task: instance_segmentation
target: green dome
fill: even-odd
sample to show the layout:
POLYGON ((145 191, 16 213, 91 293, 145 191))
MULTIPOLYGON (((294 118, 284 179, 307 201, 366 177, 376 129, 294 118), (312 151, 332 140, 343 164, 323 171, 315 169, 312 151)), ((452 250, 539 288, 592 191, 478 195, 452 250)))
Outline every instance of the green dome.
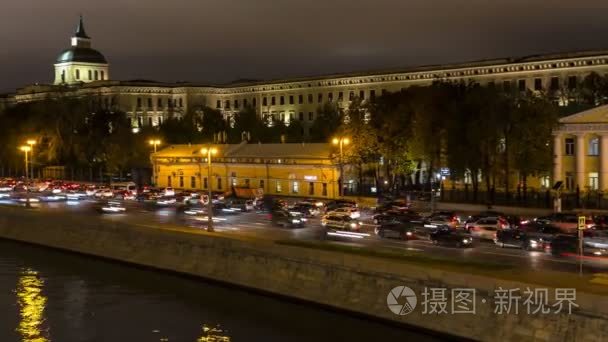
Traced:
POLYGON ((103 55, 98 51, 90 48, 78 47, 72 47, 61 52, 57 59, 57 63, 75 62, 94 63, 107 64, 107 61, 103 55))

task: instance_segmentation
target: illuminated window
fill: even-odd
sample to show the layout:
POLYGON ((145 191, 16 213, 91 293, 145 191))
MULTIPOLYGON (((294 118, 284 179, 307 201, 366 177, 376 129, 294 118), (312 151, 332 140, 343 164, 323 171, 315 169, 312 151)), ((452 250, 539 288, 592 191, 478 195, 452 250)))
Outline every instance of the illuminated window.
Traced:
POLYGON ((293 182, 292 183, 292 193, 297 194, 299 191, 299 182, 295 181, 293 182))
POLYGON ((544 188, 550 188, 551 186, 550 177, 548 176, 544 176, 540 178, 541 183, 541 187, 544 188))
POLYGON ((589 186, 591 190, 598 190, 599 188, 599 174, 596 172, 593 172, 589 173, 589 186))
POLYGON ((275 192, 277 193, 281 193, 282 189, 281 183, 280 181, 276 181, 276 187, 275 192))
POLYGON ((599 138, 595 137, 590 139, 589 138, 588 147, 588 155, 591 156, 598 156, 599 154, 599 138))

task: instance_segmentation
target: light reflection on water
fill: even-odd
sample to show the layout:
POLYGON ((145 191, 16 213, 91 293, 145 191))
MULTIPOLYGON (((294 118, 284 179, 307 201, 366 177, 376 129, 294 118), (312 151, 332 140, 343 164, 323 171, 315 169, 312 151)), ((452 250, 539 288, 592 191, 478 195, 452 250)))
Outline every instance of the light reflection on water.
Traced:
POLYGON ((49 342, 48 329, 46 328, 44 311, 47 303, 47 298, 43 295, 44 280, 39 277, 38 272, 30 269, 24 269, 19 276, 16 290, 17 300, 20 307, 20 320, 17 329, 21 336, 24 342, 49 342))

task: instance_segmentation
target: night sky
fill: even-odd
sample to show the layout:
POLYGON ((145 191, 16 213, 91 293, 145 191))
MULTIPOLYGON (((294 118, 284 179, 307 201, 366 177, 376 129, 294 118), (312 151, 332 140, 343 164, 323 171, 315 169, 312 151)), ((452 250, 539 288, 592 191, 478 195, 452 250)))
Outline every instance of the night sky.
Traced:
POLYGON ((220 83, 242 78, 265 79, 373 69, 380 69, 574 50, 608 49, 608 2, 597 0, 387 0, 362 1, 342 0, 22 0, 3 0, 0 9, 0 91, 11 91, 26 84, 52 82, 54 61, 60 51, 68 46, 80 13, 84 14, 87 33, 93 38, 93 47, 101 51, 109 59, 111 79, 148 79, 164 81, 191 81, 205 83, 220 83))

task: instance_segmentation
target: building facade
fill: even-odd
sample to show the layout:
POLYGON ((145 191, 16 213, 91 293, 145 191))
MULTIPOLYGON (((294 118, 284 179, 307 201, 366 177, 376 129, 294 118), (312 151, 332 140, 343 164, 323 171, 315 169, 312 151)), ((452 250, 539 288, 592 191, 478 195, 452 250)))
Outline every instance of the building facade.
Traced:
POLYGON ((101 53, 91 48, 91 40, 84 30, 82 19, 72 39, 72 47, 62 52, 55 64, 55 83, 48 85, 31 85, 18 89, 15 93, 6 95, 0 101, 5 104, 26 102, 61 96, 90 97, 105 107, 126 112, 131 120, 134 129, 147 125, 157 126, 170 117, 180 117, 189 110, 196 110, 205 106, 221 110, 227 119, 247 106, 253 108, 260 117, 272 117, 276 120, 282 120, 287 124, 292 120, 301 121, 305 135, 309 133, 319 107, 326 103, 335 103, 345 110, 353 99, 357 98, 363 101, 371 101, 386 92, 395 92, 411 86, 424 86, 438 80, 461 81, 508 90, 526 90, 551 92, 561 104, 566 104, 570 94, 587 74, 593 72, 608 74, 608 51, 601 51, 542 55, 519 58, 498 59, 456 64, 427 66, 403 69, 360 73, 354 73, 254 82, 243 82, 220 85, 210 85, 191 83, 166 83, 140 80, 128 81, 111 80, 108 61, 101 53))
POLYGON ((286 196, 326 198, 338 198, 339 167, 336 162, 335 149, 331 144, 320 143, 308 144, 249 144, 245 142, 240 144, 202 145, 171 145, 151 155, 155 184, 160 187, 170 187, 189 190, 210 190, 220 192, 230 192, 234 188, 260 189, 264 194, 286 196), (211 173, 209 175, 206 155, 201 154, 201 148, 215 148, 219 152, 212 157, 211 173))
POLYGON ((565 191, 576 191, 577 187, 581 191, 603 191, 608 190, 608 104, 591 109, 560 119, 560 127, 554 131, 554 169, 553 173, 555 181, 562 181, 565 191))

